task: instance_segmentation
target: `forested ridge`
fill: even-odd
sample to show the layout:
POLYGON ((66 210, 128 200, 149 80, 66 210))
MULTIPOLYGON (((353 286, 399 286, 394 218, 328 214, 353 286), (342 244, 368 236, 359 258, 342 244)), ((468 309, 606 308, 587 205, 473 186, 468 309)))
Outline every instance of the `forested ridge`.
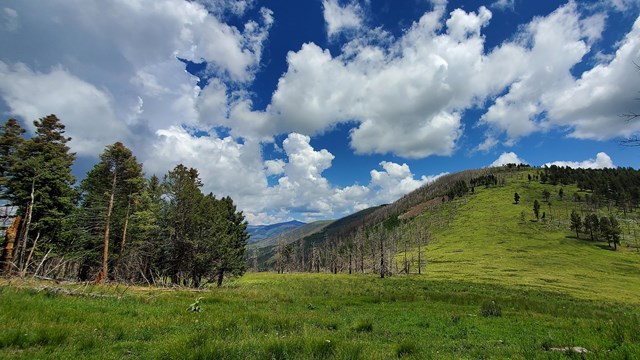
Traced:
POLYGON ((245 271, 244 254, 248 236, 244 217, 230 197, 218 198, 211 193, 204 195, 198 170, 179 164, 161 179, 154 175, 147 179, 142 172, 143 166, 126 146, 119 142, 107 146, 95 165, 77 186, 71 168, 76 158, 67 144, 71 139, 65 136, 65 127, 55 115, 50 115, 33 122, 36 129, 34 137, 25 139, 24 130, 15 119, 9 119, 0 128, 0 197, 4 202, 2 218, 3 229, 1 262, 4 275, 30 275, 49 278, 101 282, 110 281, 163 285, 168 284, 199 287, 210 281, 220 286, 226 277, 242 275, 245 271))

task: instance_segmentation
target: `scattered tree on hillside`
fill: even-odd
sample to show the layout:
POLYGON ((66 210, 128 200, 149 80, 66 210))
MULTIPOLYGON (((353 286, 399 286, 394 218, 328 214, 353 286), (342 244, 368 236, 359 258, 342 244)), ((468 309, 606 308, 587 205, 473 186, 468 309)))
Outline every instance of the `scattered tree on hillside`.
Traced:
POLYGON ((537 221, 539 218, 540 205, 537 199, 535 200, 534 201, 533 208, 534 214, 536 218, 537 221))
POLYGON ((550 195, 551 195, 549 191, 546 188, 542 193, 543 197, 547 203, 548 201, 549 203, 550 195))
POLYGON ((589 231, 590 237, 592 241, 593 241, 597 239, 593 237, 595 233, 596 237, 599 230, 599 220, 597 215, 595 214, 590 214, 585 217, 584 221, 584 225, 585 231, 589 231))
POLYGON ((571 225, 571 229, 576 231, 576 236, 579 240, 579 232, 582 226, 582 220, 579 214, 574 210, 573 209, 570 217, 571 225))
POLYGON ((614 250, 617 250, 617 245, 621 245, 621 236, 622 230, 620 225, 618 221, 614 216, 610 216, 609 219, 609 238, 611 242, 613 242, 614 246, 614 250))
POLYGON ((520 196, 516 191, 514 194, 514 200, 515 204, 518 204, 520 200, 520 196))
POLYGON ((559 200, 563 200, 564 193, 563 188, 560 188, 558 192, 558 197, 561 199, 559 200))
POLYGON ((607 216, 602 216, 599 221, 599 231, 600 237, 607 240, 609 246, 611 246, 611 236, 610 238, 611 231, 611 227, 610 220, 607 216))

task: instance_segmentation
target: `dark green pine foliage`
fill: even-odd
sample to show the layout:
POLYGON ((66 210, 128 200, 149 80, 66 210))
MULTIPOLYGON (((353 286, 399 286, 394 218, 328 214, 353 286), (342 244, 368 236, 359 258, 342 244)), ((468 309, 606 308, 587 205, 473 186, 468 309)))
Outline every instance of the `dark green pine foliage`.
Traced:
POLYGON ((621 237, 622 231, 621 227, 618 221, 614 216, 610 216, 609 219, 609 236, 610 242, 613 242, 614 246, 614 250, 617 250, 617 246, 620 245, 621 241, 621 237))
POLYGON ((593 241, 597 239, 598 232, 599 228, 599 220, 597 215, 595 214, 590 214, 585 217, 584 221, 584 225, 585 231, 589 232, 591 240, 593 241))
MULTIPOLYGON (((23 135, 25 131, 15 119, 8 119, 6 123, 0 126, 0 189, 3 189, 10 175, 10 170, 17 160, 17 151, 24 142, 23 135)), ((4 193, 2 197, 6 196, 4 193)))
MULTIPOLYGON (((33 122, 37 131, 34 136, 18 147, 14 154, 15 159, 8 170, 8 174, 6 186, 6 198, 13 204, 18 206, 20 215, 25 219, 17 250, 20 263, 24 265, 27 244, 31 238, 38 239, 49 247, 55 246, 59 238, 62 220, 74 207, 76 196, 72 186, 76 179, 71 172, 71 167, 75 159, 75 154, 71 152, 67 144, 71 139, 64 136, 65 127, 55 115, 50 115, 33 122)), ((21 132, 17 128, 14 133, 21 132)))
POLYGON ((224 226, 226 230, 222 239, 222 243, 217 254, 216 269, 216 280, 217 286, 221 286, 225 276, 241 276, 246 271, 246 266, 244 258, 247 241, 249 237, 247 230, 247 223, 242 212, 237 211, 232 199, 228 196, 221 199, 222 210, 225 221, 224 226))
POLYGON ((535 200, 534 201, 533 208, 534 214, 536 218, 537 221, 539 218, 540 205, 537 199, 535 200))
POLYGON ((119 274, 110 273, 110 263, 114 263, 117 268, 126 248, 128 227, 129 220, 136 210, 137 203, 142 194, 144 183, 142 168, 130 150, 119 141, 107 147, 100 157, 100 161, 88 172, 86 177, 80 185, 81 197, 80 209, 78 218, 80 227, 84 234, 83 247, 86 251, 86 256, 78 277, 82 280, 87 280, 94 275, 98 268, 102 269, 96 281, 101 282, 109 277, 113 278, 119 274), (98 249, 102 250, 100 256, 96 255, 98 249), (102 261, 101 266, 97 262, 98 258, 102 261))
POLYGON ((575 230, 576 234, 576 236, 579 240, 579 232, 582 226, 582 220, 579 214, 574 210, 572 210, 572 212, 570 216, 571 228, 573 230, 575 230))
POLYGON ((200 287, 204 280, 216 282, 219 287, 226 277, 243 275, 245 268, 244 254, 248 235, 243 214, 237 211, 230 197, 218 199, 211 193, 205 196, 200 189, 202 185, 197 170, 178 165, 164 177, 164 192, 163 228, 166 241, 163 253, 160 257, 165 263, 159 267, 167 270, 172 283, 200 287))
POLYGON ((165 256, 167 263, 166 268, 173 284, 188 284, 190 279, 198 283, 199 272, 193 271, 192 266, 195 262, 196 248, 196 235, 204 230, 197 228, 199 211, 202 205, 202 193, 200 189, 202 184, 196 169, 186 167, 180 163, 164 177, 166 208, 164 212, 165 219, 165 235, 169 241, 165 248, 167 252, 165 256))

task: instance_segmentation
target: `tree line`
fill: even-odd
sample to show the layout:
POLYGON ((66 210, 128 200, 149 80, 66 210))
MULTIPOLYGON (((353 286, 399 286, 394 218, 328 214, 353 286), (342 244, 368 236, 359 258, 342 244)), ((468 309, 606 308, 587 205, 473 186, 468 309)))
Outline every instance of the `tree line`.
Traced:
POLYGON ((71 168, 77 158, 68 145, 70 138, 65 136, 65 127, 54 114, 34 121, 35 135, 28 139, 24 137, 25 131, 15 119, 9 119, 0 128, 0 197, 4 202, 1 264, 3 274, 67 278, 100 283, 111 280, 138 283, 200 287, 210 281, 220 286, 226 277, 242 275, 245 271, 244 256, 248 235, 243 214, 239 212, 230 197, 217 198, 212 193, 204 194, 201 189, 203 185, 197 170, 179 164, 160 179, 154 175, 146 179, 142 170, 143 166, 123 143, 117 142, 106 147, 98 162, 77 186, 71 168))

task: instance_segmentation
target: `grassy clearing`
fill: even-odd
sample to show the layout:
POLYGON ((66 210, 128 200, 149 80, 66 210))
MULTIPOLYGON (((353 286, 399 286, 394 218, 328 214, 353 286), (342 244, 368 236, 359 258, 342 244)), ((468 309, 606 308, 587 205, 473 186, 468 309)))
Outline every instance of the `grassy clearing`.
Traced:
MULTIPOLYGON (((72 296, 10 286, 5 282, 0 288, 0 320, 4 329, 0 334, 0 357, 22 359, 53 358, 268 359, 324 359, 455 358, 565 358, 565 354, 548 351, 550 347, 579 346, 589 349, 588 358, 611 357, 637 357, 640 353, 640 314, 635 306, 591 301, 551 292, 508 288, 486 284, 432 280, 427 276, 396 277, 381 279, 366 275, 294 274, 248 274, 231 286, 206 292, 172 291, 133 289, 118 297, 97 298, 72 296), (188 308, 199 296, 202 312, 189 312, 188 308)), ((108 294, 108 288, 93 289, 108 294)))

